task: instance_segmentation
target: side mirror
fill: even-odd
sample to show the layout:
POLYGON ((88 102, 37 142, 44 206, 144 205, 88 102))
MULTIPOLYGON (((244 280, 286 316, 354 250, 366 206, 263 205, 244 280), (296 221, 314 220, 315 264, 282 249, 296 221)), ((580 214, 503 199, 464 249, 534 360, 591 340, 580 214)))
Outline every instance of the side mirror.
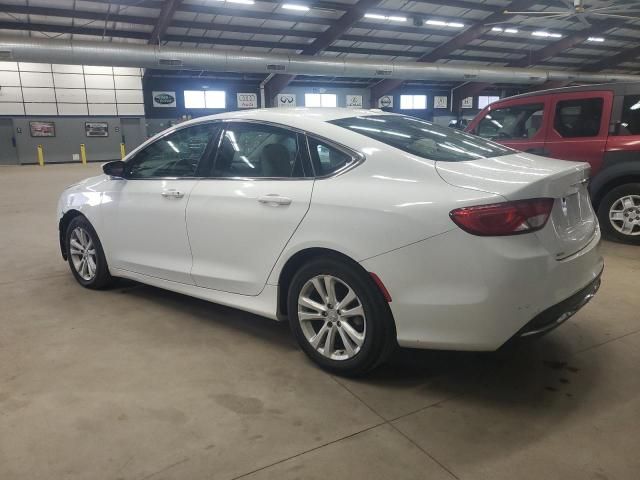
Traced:
POLYGON ((114 177, 120 178, 124 178, 125 166, 125 162, 120 160, 116 160, 118 161, 113 161, 106 163, 102 166, 103 172, 107 175, 114 177))

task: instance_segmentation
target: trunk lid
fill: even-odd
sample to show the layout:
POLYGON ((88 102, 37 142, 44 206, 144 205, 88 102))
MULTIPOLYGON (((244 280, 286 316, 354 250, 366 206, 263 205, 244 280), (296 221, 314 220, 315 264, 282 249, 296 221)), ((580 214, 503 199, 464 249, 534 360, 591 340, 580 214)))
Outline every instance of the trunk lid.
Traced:
POLYGON ((597 220, 591 204, 587 186, 589 175, 589 164, 557 160, 524 153, 517 153, 511 155, 458 162, 436 162, 436 170, 444 181, 454 186, 497 194, 510 201, 537 198, 553 198, 555 202, 547 225, 541 230, 535 233, 547 249, 558 259, 568 257, 585 247, 595 235, 597 227, 597 220))

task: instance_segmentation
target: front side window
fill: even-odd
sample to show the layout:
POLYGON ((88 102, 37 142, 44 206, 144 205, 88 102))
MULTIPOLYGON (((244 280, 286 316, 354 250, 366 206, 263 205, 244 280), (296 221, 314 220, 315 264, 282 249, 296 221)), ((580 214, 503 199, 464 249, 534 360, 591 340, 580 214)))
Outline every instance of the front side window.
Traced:
POLYGON ((211 176, 216 177, 267 178, 282 178, 303 177, 305 172, 303 167, 304 151, 300 143, 300 135, 282 128, 274 127, 267 125, 244 123, 231 123, 226 126, 214 165, 214 169, 211 176))
POLYGON ((589 98, 587 99, 581 99, 561 101, 557 102, 554 124, 554 128, 562 138, 593 137, 599 134, 603 108, 603 98, 589 98))
POLYGON ((198 165, 206 150, 209 143, 216 132, 218 128, 211 124, 204 124, 181 129, 156 141, 138 153, 130 160, 126 162, 125 174, 127 178, 138 179, 165 177, 188 177, 195 176, 198 165))
POLYGON ((460 161, 501 156, 513 153, 511 149, 472 135, 453 129, 436 125, 430 122, 415 118, 401 115, 372 115, 338 119, 329 122, 417 156, 436 161, 460 161))
POLYGON ((623 108, 621 119, 620 127, 618 131, 618 135, 640 135, 640 95, 629 95, 624 97, 623 108))
POLYGON ((354 160, 352 156, 320 140, 310 137, 308 139, 311 159, 316 176, 320 177, 330 175, 341 169, 349 164, 354 160))
POLYGON ((544 104, 525 104, 515 106, 499 108, 489 111, 479 123, 476 131, 478 136, 495 140, 524 140, 533 138, 539 131, 543 124, 544 104))

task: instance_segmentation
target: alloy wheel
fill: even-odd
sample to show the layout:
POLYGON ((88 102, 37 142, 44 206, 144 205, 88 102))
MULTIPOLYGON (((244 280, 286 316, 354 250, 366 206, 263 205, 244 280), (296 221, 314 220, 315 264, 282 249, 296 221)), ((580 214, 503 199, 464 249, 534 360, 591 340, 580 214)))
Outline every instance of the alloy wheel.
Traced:
POLYGON ((635 236, 640 234, 640 195, 627 195, 615 201, 610 208, 609 215, 610 222, 614 229, 623 234, 635 236))
POLYGON ((95 277, 97 269, 97 255, 95 247, 90 235, 83 227, 76 227, 72 232, 70 238, 70 254, 74 268, 78 274, 83 280, 90 281, 95 277))
POLYGON ((348 360, 358 354, 365 341, 367 321, 362 303, 354 291, 347 283, 332 275, 317 275, 306 282, 300 292, 298 299, 298 319, 303 333, 310 345, 323 356, 333 360, 348 360))

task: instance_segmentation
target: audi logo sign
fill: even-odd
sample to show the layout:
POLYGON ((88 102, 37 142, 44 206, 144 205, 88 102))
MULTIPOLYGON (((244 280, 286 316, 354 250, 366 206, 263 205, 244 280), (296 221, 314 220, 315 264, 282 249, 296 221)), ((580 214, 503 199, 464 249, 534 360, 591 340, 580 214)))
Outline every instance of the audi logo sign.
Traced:
POLYGON ((249 109, 258 108, 258 102, 256 93, 237 93, 237 109, 249 109))
POLYGON ((153 107, 160 108, 176 108, 176 96, 175 92, 171 91, 158 91, 156 92, 152 92, 153 102, 153 107))

